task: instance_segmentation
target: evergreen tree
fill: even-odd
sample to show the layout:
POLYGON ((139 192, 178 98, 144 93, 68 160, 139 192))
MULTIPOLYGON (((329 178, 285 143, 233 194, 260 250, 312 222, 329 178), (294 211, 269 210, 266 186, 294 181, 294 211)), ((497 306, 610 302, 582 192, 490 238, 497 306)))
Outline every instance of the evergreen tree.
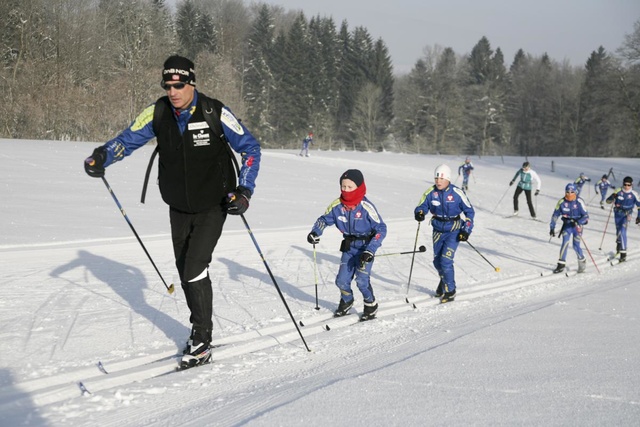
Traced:
MULTIPOLYGON (((392 62, 387 48, 382 39, 378 39, 375 44, 373 53, 374 59, 373 67, 374 71, 373 83, 380 89, 379 116, 375 131, 375 139, 382 144, 389 133, 391 124, 394 117, 393 110, 394 98, 393 87, 394 83, 392 62)), ((381 145, 382 149, 385 146, 381 145)))
POLYGON ((310 122, 311 100, 311 81, 309 69, 311 61, 309 39, 306 20, 303 13, 299 13, 289 31, 286 38, 285 48, 286 54, 286 71, 282 75, 282 84, 279 89, 286 95, 287 101, 279 112, 285 117, 280 130, 282 136, 288 139, 295 139, 308 129, 310 122))
POLYGON ((615 107, 619 100, 616 80, 618 76, 614 72, 614 64, 612 59, 601 45, 598 50, 592 53, 585 66, 586 73, 581 92, 579 133, 580 143, 583 148, 583 154, 591 156, 609 156, 621 154, 614 145, 610 143, 613 131, 619 118, 615 107))
POLYGON ((200 50, 200 41, 198 38, 198 29, 197 24, 200 19, 200 15, 193 1, 194 0, 185 0, 177 5, 176 22, 176 31, 179 42, 179 49, 181 55, 189 58, 194 61, 200 50))
POLYGON ((270 65, 274 40, 274 31, 273 18, 268 5, 262 5, 254 22, 247 43, 247 56, 248 60, 244 77, 244 98, 248 105, 248 112, 247 122, 251 124, 252 131, 264 144, 268 144, 275 139, 273 126, 270 121, 271 113, 271 95, 275 84, 273 72, 270 65))
POLYGON ((352 37, 348 30, 348 25, 346 20, 342 22, 338 37, 339 45, 340 49, 338 53, 339 57, 338 64, 338 83, 339 87, 338 100, 338 104, 335 113, 336 132, 341 140, 346 141, 351 141, 353 137, 350 130, 349 125, 358 90, 358 85, 360 70, 357 65, 352 37))

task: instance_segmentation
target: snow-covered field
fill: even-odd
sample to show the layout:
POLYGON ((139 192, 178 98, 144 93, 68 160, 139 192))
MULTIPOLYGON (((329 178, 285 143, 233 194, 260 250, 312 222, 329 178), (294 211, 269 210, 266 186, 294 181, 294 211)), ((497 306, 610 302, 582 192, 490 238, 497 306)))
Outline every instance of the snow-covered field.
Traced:
MULTIPOLYGON (((214 341, 223 345, 214 351, 214 364, 175 373, 173 356, 188 338, 189 314, 174 270, 167 209, 153 184, 144 206, 139 203, 141 186, 151 147, 141 149, 128 159, 107 169, 107 179, 168 284, 176 283, 176 292, 170 296, 100 179, 86 177, 81 164, 97 144, 67 142, 0 140, 0 265, 1 292, 0 425, 237 426, 581 425, 637 425, 640 418, 640 286, 638 278, 640 227, 629 229, 629 262, 612 267, 605 260, 615 246, 615 230, 611 221, 603 235, 609 212, 598 207, 592 184, 612 167, 619 185, 626 174, 638 179, 638 159, 529 158, 544 183, 536 202, 541 222, 529 220, 527 214, 511 219, 513 189, 508 184, 524 158, 474 157, 475 177, 471 179, 469 196, 476 209, 476 226, 469 242, 501 271, 497 272, 468 245, 462 243, 456 255, 458 299, 442 306, 431 296, 438 280, 431 262, 431 227, 422 222, 417 243, 428 250, 416 257, 406 303, 411 255, 379 256, 412 250, 418 229, 412 213, 439 163, 447 163, 455 170, 465 157, 313 151, 310 158, 297 157, 297 151, 264 151, 256 192, 245 216, 280 289, 311 351, 307 351, 240 217, 229 217, 209 271, 214 285, 214 341), (305 240, 313 222, 339 193, 338 178, 348 168, 362 169, 370 197, 387 223, 389 232, 375 262, 371 280, 380 305, 379 319, 356 324, 357 317, 329 318, 340 297, 334 282, 339 260, 339 232, 328 229, 317 248, 317 275, 314 271, 313 249, 305 240), (592 216, 583 236, 600 272, 589 258, 585 275, 540 277, 556 265, 560 239, 549 239, 547 221, 566 184, 582 171, 594 180, 583 192, 592 216), (316 284, 320 309, 316 311, 316 284)), ((568 267, 577 268, 575 253, 569 249, 568 267)), ((356 289, 356 311, 362 311, 362 300, 356 289)), ((519 211, 527 212, 523 194, 519 211)))

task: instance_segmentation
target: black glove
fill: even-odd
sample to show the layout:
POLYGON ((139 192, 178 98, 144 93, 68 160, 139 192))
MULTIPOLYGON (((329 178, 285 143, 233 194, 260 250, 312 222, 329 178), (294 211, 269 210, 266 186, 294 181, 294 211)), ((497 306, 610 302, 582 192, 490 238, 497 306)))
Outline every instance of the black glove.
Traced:
POLYGON ((363 266, 366 263, 373 261, 374 257, 374 255, 372 252, 368 251, 364 251, 361 255, 360 258, 360 262, 363 266))
POLYGON ((320 237, 314 232, 310 232, 307 237, 307 239, 308 243, 312 244, 316 244, 319 243, 320 239, 320 237))
POLYGON ((415 220, 419 222, 424 221, 425 217, 425 215, 423 211, 421 210, 415 213, 415 220))
POLYGON ((637 225, 640 225, 640 217, 637 217, 635 221, 636 226, 637 225))
POLYGON ((238 186, 234 192, 228 194, 227 198, 226 203, 223 208, 228 214, 235 215, 241 215, 246 212, 249 207, 249 202, 251 195, 250 190, 242 186, 238 186))
POLYGON ((512 186, 514 183, 513 179, 511 182, 510 180, 509 186, 512 186))
POLYGON ((84 160, 84 167, 87 174, 92 177, 99 178, 104 177, 105 173, 105 169, 104 164, 106 160, 107 156, 106 149, 102 146, 95 149, 94 150, 91 156, 84 160))
POLYGON ((469 234, 467 231, 463 230, 461 230, 458 235, 457 237, 457 241, 468 241, 469 235, 469 234))
POLYGON ((540 192, 540 190, 536 190, 534 194, 534 196, 538 196, 540 192))
POLYGON ((599 194, 598 190, 595 190, 595 194, 598 195, 599 194))
POLYGON ((555 237, 556 233, 555 235, 555 231, 554 229, 550 229, 549 235, 552 237, 555 237))

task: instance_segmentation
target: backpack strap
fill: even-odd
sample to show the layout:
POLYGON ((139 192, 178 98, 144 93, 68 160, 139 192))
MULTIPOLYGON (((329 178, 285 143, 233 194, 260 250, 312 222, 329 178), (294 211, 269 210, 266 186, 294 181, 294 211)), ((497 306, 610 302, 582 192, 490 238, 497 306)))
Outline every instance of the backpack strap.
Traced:
MULTIPOLYGON (((161 117, 165 110, 168 97, 165 96, 157 100, 154 107, 153 120, 153 129, 155 134, 157 135, 160 124, 161 117)), ((156 143, 156 146, 151 156, 146 170, 141 197, 141 203, 144 204, 145 202, 146 194, 148 183, 149 178, 155 157, 158 155, 159 147, 156 143)))
POLYGON ((202 95, 202 103, 204 110, 203 112, 205 120, 209 126, 221 140, 225 145, 227 152, 231 159, 236 170, 237 176, 240 176, 240 169, 236 158, 231 149, 227 139, 225 137, 220 118, 222 109, 225 106, 218 99, 211 98, 202 95))

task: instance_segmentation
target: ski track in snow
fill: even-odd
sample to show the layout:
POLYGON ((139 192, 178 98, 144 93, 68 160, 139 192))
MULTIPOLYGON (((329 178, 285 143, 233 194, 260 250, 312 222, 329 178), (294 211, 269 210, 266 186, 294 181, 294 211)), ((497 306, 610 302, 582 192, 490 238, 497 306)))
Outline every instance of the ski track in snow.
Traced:
MULTIPOLYGON (((532 385, 527 380, 503 382, 500 378, 531 369, 505 363, 503 343, 481 346, 481 341, 515 325, 524 330, 540 314, 566 310, 591 322, 590 329, 612 322, 612 335, 625 330, 617 322, 637 331, 638 316, 628 308, 638 294, 631 285, 638 260, 637 229, 629 229, 630 249, 627 263, 612 267, 607 260, 615 232, 610 224, 601 251, 599 243, 609 212, 593 204, 585 238, 602 274, 597 274, 589 256, 586 274, 569 276, 547 274, 555 266, 560 239, 549 241, 547 220, 566 183, 585 168, 593 180, 602 161, 621 170, 633 168, 633 160, 591 159, 591 168, 568 159, 556 159, 556 175, 543 170, 549 159, 531 159, 543 181, 543 192, 537 204, 540 221, 502 219, 511 209, 512 198, 506 196, 494 216, 481 207, 493 208, 522 159, 489 158, 474 160, 478 173, 469 193, 477 212, 472 244, 502 272, 496 273, 470 246, 461 243, 456 253, 457 301, 442 306, 432 297, 437 281, 431 254, 431 227, 423 222, 417 245, 425 244, 428 252, 415 254, 408 296, 406 292, 412 255, 377 257, 371 280, 381 307, 377 320, 359 324, 356 312, 363 310, 359 292, 350 316, 334 319, 331 315, 339 296, 334 284, 339 258, 340 235, 328 229, 316 249, 317 279, 314 275, 313 248, 305 243, 307 231, 337 193, 337 178, 344 168, 362 168, 371 197, 389 226, 389 234, 379 254, 411 250, 417 233, 411 210, 429 184, 432 169, 444 160, 454 167, 463 159, 381 153, 319 153, 303 160, 286 151, 265 151, 256 195, 246 217, 277 282, 312 352, 307 352, 242 224, 230 217, 209 269, 214 291, 214 343, 226 344, 213 350, 214 363, 174 374, 175 356, 188 335, 189 315, 177 278, 175 295, 169 295, 103 187, 85 176, 76 161, 58 177, 70 187, 55 227, 46 227, 48 220, 40 208, 25 209, 22 219, 33 224, 33 230, 17 229, 18 219, 3 211, 0 252, 5 297, 0 303, 3 345, 31 355, 25 364, 8 353, 0 354, 0 411, 15 425, 209 425, 325 425, 349 420, 355 425, 367 425, 373 409, 359 404, 365 396, 378 404, 373 410, 377 425, 465 424, 492 425, 523 424, 517 413, 503 408, 526 407, 531 424, 576 423, 630 425, 640 417, 637 374, 624 366, 637 364, 637 353, 624 346, 638 340, 611 340, 612 354, 620 353, 622 359, 594 359, 597 368, 582 385, 569 380, 556 384, 545 375, 532 385), (485 383, 448 360, 461 350, 479 378, 497 368, 498 376, 485 383), (288 200, 281 189, 306 175, 305 194, 301 200, 288 200), (600 370, 611 366, 615 389, 594 380, 600 370), (562 406, 597 408, 554 418, 562 406), (438 400, 465 400, 452 412, 438 406, 438 400), (619 296, 615 303, 592 304, 602 297, 603 289, 619 296), (439 418, 425 418, 425 407, 433 407, 439 418), (317 281, 319 310, 314 310, 317 281), (416 375, 404 377, 407 365, 416 375), (54 233, 56 228, 65 231, 62 238, 54 233), (108 374, 97 369, 100 360, 108 374)), ((145 206, 137 204, 140 176, 148 158, 146 149, 114 167, 110 181, 162 273, 170 278, 174 270, 166 209, 154 189, 145 206)), ((15 163, 0 159, 12 186, 0 187, 0 196, 8 198, 35 192, 21 169, 15 163)), ((56 152, 48 152, 58 163, 91 152, 92 144, 55 143, 56 152)), ((40 200, 55 207, 47 180, 39 180, 40 200)), ((542 370, 560 376, 573 365, 563 366, 564 355, 556 360, 560 367, 541 365, 542 370)), ((527 339, 537 340, 535 332, 514 345, 523 345, 518 357, 528 356, 527 339)), ((575 255, 570 249, 567 261, 570 271, 576 268, 575 255)), ((54 143, 34 142, 38 146, 54 147, 54 143)), ((588 354, 598 353, 595 347, 581 350, 588 354)))

